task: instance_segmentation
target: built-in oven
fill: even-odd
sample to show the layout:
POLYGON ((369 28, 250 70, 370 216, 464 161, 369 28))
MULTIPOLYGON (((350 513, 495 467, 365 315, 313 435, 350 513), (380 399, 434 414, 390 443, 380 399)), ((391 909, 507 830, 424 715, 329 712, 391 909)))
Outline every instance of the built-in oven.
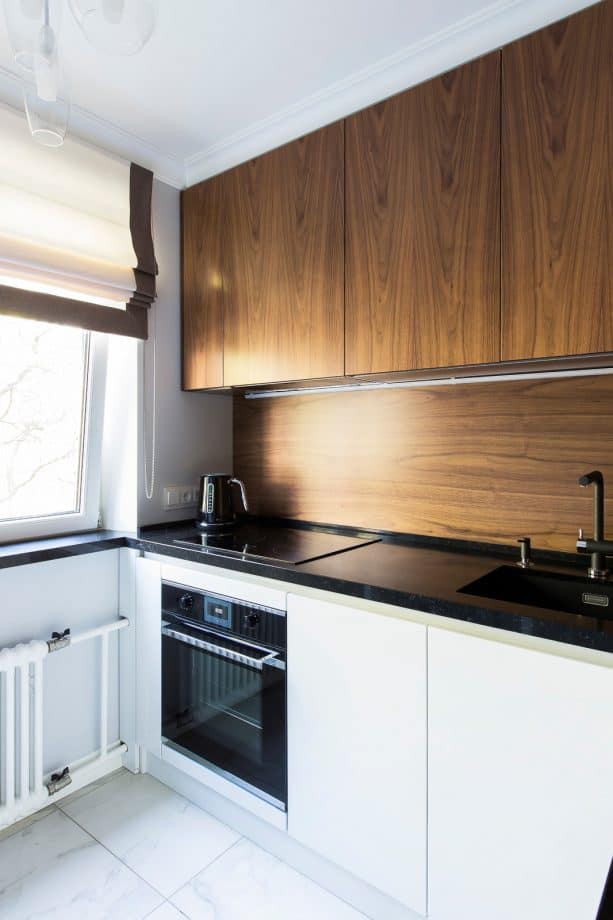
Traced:
POLYGON ((208 767, 284 811, 287 800, 286 675, 286 612, 164 581, 162 587, 162 739, 165 744, 208 767))

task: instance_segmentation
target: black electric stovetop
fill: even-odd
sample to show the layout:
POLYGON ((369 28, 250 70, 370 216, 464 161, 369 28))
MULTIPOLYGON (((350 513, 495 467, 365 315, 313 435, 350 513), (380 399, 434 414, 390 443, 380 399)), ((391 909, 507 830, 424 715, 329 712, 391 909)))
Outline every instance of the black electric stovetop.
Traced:
POLYGON ((224 555, 262 562, 271 561, 296 565, 380 541, 376 538, 361 538, 338 535, 333 533, 242 523, 223 531, 205 532, 196 529, 174 539, 174 543, 209 554, 224 555))

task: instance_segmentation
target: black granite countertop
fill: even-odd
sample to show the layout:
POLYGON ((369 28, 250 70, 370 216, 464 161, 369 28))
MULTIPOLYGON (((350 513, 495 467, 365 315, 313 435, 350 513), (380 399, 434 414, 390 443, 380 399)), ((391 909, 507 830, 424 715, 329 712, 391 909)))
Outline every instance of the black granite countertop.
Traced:
POLYGON ((129 535, 123 532, 107 530, 97 530, 61 536, 10 543, 0 544, 0 569, 65 558, 116 548, 127 545, 126 539, 129 535))
MULTIPOLYGON (((497 567, 517 558, 517 549, 413 536, 400 536, 346 528, 331 528, 286 522, 275 522, 275 526, 310 527, 366 537, 379 536, 381 541, 300 565, 248 561, 238 557, 206 555, 173 542, 189 532, 185 524, 143 529, 137 534, 103 531, 0 546, 0 568, 126 546, 175 558, 387 604, 472 623, 602 651, 613 652, 613 613, 607 618, 584 616, 458 593, 459 589, 497 567)), ((570 554, 534 553, 538 568, 581 575, 586 569, 586 560, 570 554)))
MULTIPOLYGON (((269 564, 229 557, 206 555, 173 543, 187 531, 177 526, 169 528, 153 528, 141 531, 136 544, 143 550, 322 590, 420 611, 445 617, 598 650, 613 652, 613 615, 606 619, 526 606, 459 593, 459 589, 495 568, 518 558, 518 548, 412 536, 400 536, 347 528, 325 528, 336 532, 366 537, 379 536, 382 541, 298 565, 269 564)), ((548 552, 534 552, 537 568, 577 575, 586 571, 587 559, 573 555, 548 552)), ((315 526, 286 522, 277 522, 278 526, 315 526)))

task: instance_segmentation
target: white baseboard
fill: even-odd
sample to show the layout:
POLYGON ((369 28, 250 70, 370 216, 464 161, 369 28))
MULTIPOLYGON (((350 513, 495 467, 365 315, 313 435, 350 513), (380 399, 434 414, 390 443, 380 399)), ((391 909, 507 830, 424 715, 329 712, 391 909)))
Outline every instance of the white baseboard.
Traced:
POLYGON ((189 776, 167 762, 149 753, 146 759, 146 771, 157 779, 237 831, 363 913, 372 920, 424 920, 421 916, 405 907, 297 842, 284 831, 277 828, 189 776))
POLYGON ((161 744, 161 759, 170 766, 189 776, 199 784, 209 788, 218 794, 224 799, 234 803, 271 825, 283 831, 287 831, 287 817, 286 812, 272 805, 197 762, 180 753, 164 743, 161 744))

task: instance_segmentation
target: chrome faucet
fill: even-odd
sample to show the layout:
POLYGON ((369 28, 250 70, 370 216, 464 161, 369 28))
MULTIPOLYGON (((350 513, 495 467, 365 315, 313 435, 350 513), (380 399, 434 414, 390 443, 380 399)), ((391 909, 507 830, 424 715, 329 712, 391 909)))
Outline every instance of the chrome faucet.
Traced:
POLYGON ((593 540, 585 540, 582 529, 579 533, 579 538, 577 542, 577 549, 581 552, 591 552, 591 563, 588 569, 588 576, 593 579, 605 579, 608 574, 606 559, 607 559, 607 545, 604 539, 604 480, 601 472, 596 470, 580 477, 578 481, 580 486, 586 488, 593 484, 594 490, 593 525, 593 540))
POLYGON ((516 564, 524 569, 532 566, 531 547, 531 538, 526 536, 518 539, 517 541, 520 545, 520 559, 516 564))

